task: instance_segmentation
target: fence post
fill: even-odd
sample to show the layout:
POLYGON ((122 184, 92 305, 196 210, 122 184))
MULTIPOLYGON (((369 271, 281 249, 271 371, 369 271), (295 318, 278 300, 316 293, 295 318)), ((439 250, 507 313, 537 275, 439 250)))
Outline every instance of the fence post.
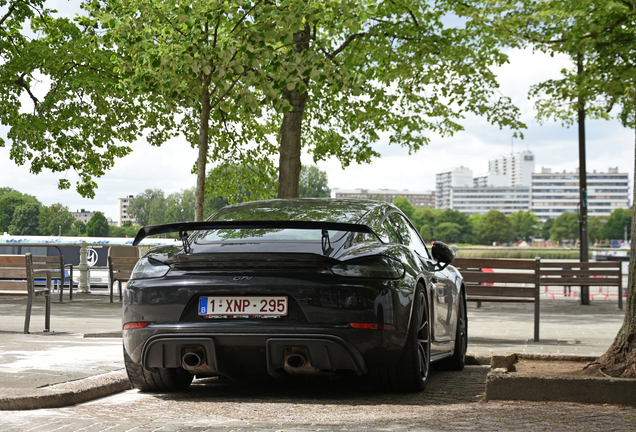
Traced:
POLYGON ((82 241, 80 249, 80 265, 79 263, 80 279, 78 289, 78 293, 90 293, 90 287, 88 274, 87 251, 87 245, 86 241, 82 241))
POLYGON ((622 296, 623 288, 622 265, 622 261, 618 261, 619 276, 618 293, 618 303, 619 309, 623 310, 623 305, 622 296))
POLYGON ((540 314, 540 282, 541 272, 540 261, 540 257, 535 257, 535 291, 534 314, 534 342, 539 342, 539 336, 540 314))

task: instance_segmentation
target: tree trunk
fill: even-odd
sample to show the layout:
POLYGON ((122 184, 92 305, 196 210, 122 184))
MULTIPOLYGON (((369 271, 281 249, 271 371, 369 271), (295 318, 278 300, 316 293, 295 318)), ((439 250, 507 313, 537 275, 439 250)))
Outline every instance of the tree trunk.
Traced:
POLYGON ((199 149, 197 165, 197 180, 195 196, 195 221, 204 221, 204 215, 205 186, 206 174, 206 170, 208 151, 208 137, 210 110, 209 80, 204 79, 202 84, 201 97, 200 131, 199 130, 198 149, 199 149))
MULTIPOLYGON (((308 95, 306 91, 302 93, 296 88, 292 91, 285 88, 282 93, 283 98, 289 102, 292 108, 291 110, 284 114, 281 129, 280 137, 279 160, 279 177, 278 198, 298 198, 299 194, 299 178, 301 166, 300 156, 301 152, 301 138, 303 114, 308 95)), ((295 46, 292 52, 299 53, 309 48, 310 30, 306 24, 305 29, 294 34, 294 38, 295 46)), ((306 85, 309 80, 305 80, 306 85)))
MULTIPOLYGON (((627 299, 625 309, 625 316, 623 324, 616 337, 613 343, 605 353, 599 358, 597 362, 591 364, 589 369, 595 370, 600 369, 606 374, 615 377, 636 378, 636 205, 632 206, 632 229, 629 268, 627 299)), ((636 202, 636 189, 635 187, 632 203, 636 202)), ((636 93, 634 96, 634 107, 636 110, 636 93)), ((635 166, 636 164, 636 151, 635 153, 635 166)), ((636 148, 636 138, 635 140, 635 150, 636 148)))
MULTIPOLYGON (((578 129, 579 151, 579 185, 580 195, 579 218, 580 258, 580 262, 589 262, 589 250, 588 246, 589 242, 588 229, 587 180, 586 165, 586 147, 585 124, 585 101, 579 92, 578 99, 578 129)), ((589 287, 585 286, 580 286, 580 299, 581 305, 589 305, 589 287)), ((582 54, 577 54, 577 73, 579 80, 583 72, 583 58, 582 54)))

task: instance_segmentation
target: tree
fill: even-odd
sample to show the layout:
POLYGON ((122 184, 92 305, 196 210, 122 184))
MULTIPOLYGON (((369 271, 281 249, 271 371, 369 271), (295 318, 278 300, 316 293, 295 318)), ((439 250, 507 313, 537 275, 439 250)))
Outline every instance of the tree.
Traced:
MULTIPOLYGON (((95 180, 112 167, 115 158, 128 154, 132 149, 119 143, 129 143, 135 140, 142 129, 156 125, 139 122, 139 112, 149 106, 135 101, 135 93, 119 87, 120 78, 112 69, 110 57, 114 54, 95 42, 97 27, 77 25, 65 17, 55 18, 55 12, 43 8, 44 0, 29 0, 11 1, 1 0, 0 8, 8 7, 0 13, 4 22, 0 27, 0 52, 3 60, 0 66, 0 92, 3 102, 0 108, 0 122, 10 128, 7 136, 11 142, 10 158, 18 165, 29 164, 31 173, 39 174, 43 169, 66 173, 71 170, 80 176, 75 188, 83 196, 94 197, 95 180), (42 80, 50 84, 36 87, 42 80)), ((57 184, 60 189, 69 189, 71 184, 64 174, 57 184)), ((5 139, 0 138, 0 146, 5 146, 5 139)))
POLYGON ((550 230, 550 237, 552 241, 557 242, 565 240, 575 240, 579 238, 579 218, 577 214, 569 212, 565 212, 556 218, 552 227, 550 230))
POLYGON ((512 225, 512 228, 518 238, 530 242, 540 231, 539 227, 540 225, 540 219, 531 211, 524 212, 522 211, 512 213, 508 216, 512 225))
POLYGON ((331 191, 328 185, 328 180, 326 171, 321 170, 316 166, 302 166, 301 169, 299 181, 299 198, 312 197, 331 197, 331 191))
POLYGON ((468 216, 465 214, 456 210, 447 209, 438 214, 435 219, 436 225, 434 232, 436 238, 440 238, 441 234, 437 232, 441 225, 445 223, 451 223, 457 225, 459 233, 453 241, 456 242, 469 242, 472 232, 472 227, 468 220, 468 216))
MULTIPOLYGON (((571 96, 577 93, 577 101, 558 108, 547 104, 545 112, 557 118, 570 119, 575 110, 606 118, 614 108, 618 108, 617 117, 624 126, 634 130, 636 135, 636 41, 632 34, 636 24, 636 0, 580 0, 576 1, 550 0, 502 0, 497 2, 483 1, 481 18, 490 23, 501 33, 514 40, 522 39, 540 43, 539 47, 555 52, 575 55, 578 61, 577 71, 565 71, 563 79, 553 85, 549 83, 540 90, 555 100, 573 100, 571 96)), ((623 324, 611 346, 598 360, 588 366, 591 371, 599 370, 609 376, 636 377, 636 276, 636 229, 633 225, 636 220, 636 206, 632 206, 632 217, 630 265, 626 312, 623 324)))
POLYGON ((474 214, 469 216, 468 220, 470 224, 471 228, 472 235, 470 241, 479 244, 481 243, 481 222, 484 215, 482 214, 474 214))
POLYGON ((109 235, 109 231, 110 227, 107 220, 102 213, 98 211, 93 214, 93 215, 86 225, 86 233, 88 237, 106 237, 109 235))
POLYGON ((431 227, 427 224, 425 224, 420 227, 419 232, 420 236, 425 242, 429 242, 434 239, 433 238, 432 231, 431 227))
POLYGON ((10 188, 4 188, 0 192, 0 233, 7 232, 13 219, 15 210, 19 207, 25 204, 30 203, 36 204, 39 208, 42 204, 33 196, 27 194, 23 194, 10 188))
POLYGON ((416 209, 410 202, 407 198, 403 197, 398 197, 394 200, 393 204, 397 207, 413 222, 413 218, 416 211, 416 209))
POLYGON ((222 199, 217 204, 237 203, 258 200, 271 199, 276 197, 277 182, 274 176, 270 176, 269 173, 257 164, 229 163, 223 163, 216 166, 209 174, 206 183, 206 195, 207 199, 222 199))
POLYGON ((144 192, 137 195, 130 201, 128 209, 128 214, 141 226, 154 225, 164 223, 165 219, 164 211, 165 213, 165 200, 163 190, 157 189, 146 189, 144 192))
POLYGON ((548 218, 543 224, 541 228, 541 234, 543 239, 548 241, 551 237, 551 230, 554 225, 555 219, 553 218, 548 218))
POLYGON ((442 135, 451 135, 462 128, 459 122, 465 111, 487 116, 488 120, 501 126, 522 127, 515 119, 516 113, 507 99, 495 96, 493 92, 497 85, 489 67, 505 60, 494 39, 487 36, 489 29, 465 15, 468 9, 461 3, 443 0, 424 2, 407 0, 398 2, 313 2, 297 20, 298 28, 289 47, 276 53, 282 64, 296 63, 304 66, 277 86, 290 107, 279 121, 278 113, 271 113, 270 121, 280 125, 279 198, 296 197, 301 147, 307 147, 316 161, 335 156, 345 168, 352 162, 367 163, 379 155, 372 147, 380 138, 381 132, 387 135, 391 144, 399 144, 414 152, 429 141, 424 131, 434 131, 442 135), (446 25, 446 18, 460 15, 464 26, 446 25))
POLYGON ((85 236, 86 234, 86 224, 82 221, 78 219, 73 223, 74 228, 77 230, 77 235, 80 236, 81 236, 83 232, 85 236))
POLYGON ((607 239, 623 239, 624 237, 631 238, 632 210, 630 209, 615 209, 610 215, 601 231, 602 238, 607 239))
MULTIPOLYGON (((113 52, 115 72, 121 76, 119 86, 136 94, 141 101, 148 99, 152 109, 140 113, 145 123, 161 125, 161 131, 151 131, 148 139, 151 144, 159 145, 176 134, 183 134, 191 145, 198 148, 199 154, 194 170, 197 174, 195 201, 195 220, 203 220, 206 168, 208 162, 236 160, 239 156, 244 163, 259 160, 262 154, 269 154, 271 145, 264 135, 270 130, 256 120, 265 104, 282 111, 284 103, 264 75, 263 62, 269 62, 275 50, 289 44, 296 14, 300 14, 307 2, 287 0, 279 2, 231 2, 212 0, 206 2, 146 0, 121 0, 117 1, 91 2, 87 7, 91 15, 83 20, 87 25, 102 26, 106 31, 100 42, 113 52), (241 147, 249 142, 251 147, 241 147)), ((278 68, 278 74, 287 74, 294 64, 278 68)), ((269 178, 273 176, 273 169, 261 169, 269 178)))
POLYGON ((27 203, 23 198, 14 194, 7 194, 0 198, 0 232, 7 232, 13 218, 13 215, 16 209, 17 208, 27 203))
POLYGON ((138 225, 133 225, 130 221, 126 221, 121 227, 113 226, 109 226, 108 237, 115 237, 123 238, 127 237, 130 238, 134 238, 141 227, 138 225))
POLYGON ((69 213, 68 208, 59 203, 56 203, 49 206, 42 206, 38 219, 38 228, 40 235, 50 235, 54 236, 59 235, 66 235, 73 234, 71 226, 72 227, 75 220, 73 216, 69 213))
POLYGON ((461 237, 462 232, 462 228, 459 224, 451 222, 441 222, 435 229, 435 239, 443 241, 449 243, 455 243, 459 241, 461 237))
POLYGON ((607 218, 603 216, 593 216, 589 218, 588 224, 589 240, 595 243, 600 241, 604 238, 602 234, 603 228, 607 221, 607 218))
POLYGON ((504 214, 496 210, 490 210, 480 219, 480 239, 485 244, 490 244, 495 242, 500 243, 507 243, 513 240, 514 234, 510 221, 504 214))
POLYGON ((33 203, 26 203, 16 208, 13 214, 12 222, 8 229, 11 235, 39 235, 38 225, 39 227, 39 221, 40 205, 33 203))
MULTIPOLYGON (((445 136, 457 132, 466 113, 486 116, 491 123, 516 129, 523 127, 508 98, 498 96, 496 78, 490 68, 508 61, 487 26, 467 15, 468 7, 451 0, 384 2, 282 0, 278 2, 203 2, 152 0, 86 1, 87 16, 76 17, 75 22, 48 13, 26 18, 20 23, 30 22, 38 37, 25 39, 26 53, 3 65, 7 84, 0 92, 9 102, 0 116, 2 122, 11 127, 12 157, 18 165, 31 161, 32 172, 76 170, 80 176, 76 189, 84 196, 92 196, 97 185, 94 180, 131 149, 126 145, 147 132, 147 141, 156 146, 179 134, 200 151, 197 161, 196 220, 203 218, 206 163, 231 161, 258 166, 262 181, 274 177, 273 157, 279 157, 278 197, 298 197, 301 147, 305 147, 317 161, 335 156, 345 167, 352 162, 365 163, 380 155, 372 146, 385 134, 391 143, 416 151, 428 142, 428 131, 445 136), (36 72, 53 83, 42 99, 33 94, 32 85, 36 72), (24 114, 18 101, 26 97, 32 101, 33 111, 24 114), (460 25, 447 25, 448 17, 460 16, 460 25), (273 134, 280 136, 279 146, 270 142, 273 134), (32 135, 33 126, 42 133, 32 135)), ((70 188, 69 180, 60 179, 59 187, 70 188)), ((215 196, 229 195, 227 191, 213 190, 215 196)))

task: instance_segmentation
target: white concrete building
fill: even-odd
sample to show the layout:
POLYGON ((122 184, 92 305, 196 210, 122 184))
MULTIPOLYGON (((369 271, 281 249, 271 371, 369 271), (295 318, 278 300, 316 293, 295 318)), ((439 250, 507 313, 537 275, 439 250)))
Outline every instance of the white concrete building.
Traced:
MULTIPOLYGON (((579 188, 579 171, 555 173, 549 168, 542 168, 541 173, 534 173, 532 183, 532 198, 531 209, 543 222, 550 218, 555 218, 565 212, 578 213, 578 207, 580 199, 579 188)), ((627 173, 619 173, 617 168, 609 168, 608 173, 587 172, 587 181, 588 216, 609 216, 616 208, 630 208, 629 191, 629 181, 627 173)))
POLYGON ((345 189, 333 188, 331 191, 331 198, 345 198, 374 199, 392 203, 398 197, 404 197, 415 207, 435 207, 435 194, 431 191, 415 191, 403 190, 381 189, 345 189))
POLYGON ((476 186, 478 187, 458 188, 452 188, 450 192, 450 209, 459 211, 468 215, 477 214, 484 214, 491 210, 496 210, 507 215, 514 212, 530 210, 530 187, 516 186, 497 187, 489 186, 476 186))
POLYGON ((530 151, 523 151, 506 155, 490 160, 488 164, 488 168, 489 186, 521 186, 530 187, 532 182, 532 175, 535 169, 535 165, 534 154, 530 151))
POLYGON ((134 224, 136 221, 135 219, 129 216, 128 209, 129 205, 131 201, 134 197, 134 195, 128 195, 127 197, 118 199, 119 203, 119 219, 118 226, 122 227, 125 221, 130 221, 134 224))
POLYGON ((436 174, 435 208, 446 209, 451 208, 451 192, 453 188, 465 188, 473 186, 473 174, 472 170, 466 167, 461 166, 448 171, 436 174))

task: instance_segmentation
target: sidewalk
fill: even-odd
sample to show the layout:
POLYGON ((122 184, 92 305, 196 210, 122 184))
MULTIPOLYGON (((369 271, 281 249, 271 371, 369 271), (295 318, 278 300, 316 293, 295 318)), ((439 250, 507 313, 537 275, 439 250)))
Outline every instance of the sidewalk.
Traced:
MULTIPOLYGON (((44 301, 40 298, 35 300, 31 322, 31 335, 22 335, 26 299, 3 298, 0 305, 0 394, 14 397, 18 395, 35 399, 52 395, 57 398, 69 392, 75 394, 88 389, 94 393, 86 397, 92 398, 105 395, 99 392, 108 387, 117 392, 129 387, 123 368, 121 329, 121 302, 109 303, 108 296, 96 294, 74 294, 74 300, 60 303, 57 296, 53 296, 51 324, 52 332, 42 333, 44 318, 44 301)), ((468 352, 475 355, 489 355, 501 353, 571 354, 600 357, 611 344, 623 321, 624 311, 618 310, 615 302, 595 300, 590 306, 580 306, 576 300, 541 301, 540 343, 533 343, 533 304, 485 303, 478 309, 474 303, 468 304, 468 352)))

